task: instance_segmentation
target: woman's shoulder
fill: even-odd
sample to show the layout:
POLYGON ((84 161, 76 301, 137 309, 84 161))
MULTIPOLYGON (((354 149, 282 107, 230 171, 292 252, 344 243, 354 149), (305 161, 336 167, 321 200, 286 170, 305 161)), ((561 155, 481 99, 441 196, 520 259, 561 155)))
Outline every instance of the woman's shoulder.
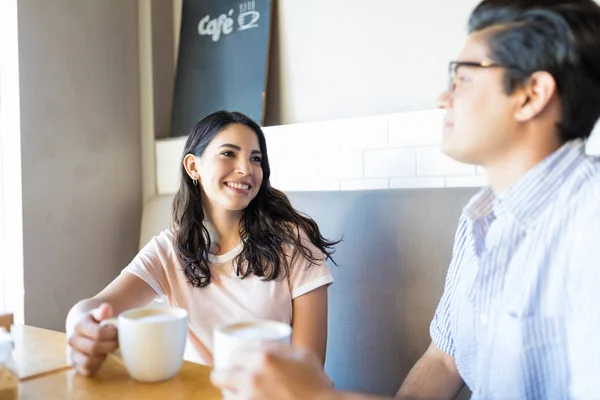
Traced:
POLYGON ((285 240, 286 249, 288 248, 293 251, 296 242, 301 242, 303 245, 306 242, 310 243, 310 240, 306 231, 301 227, 291 222, 286 222, 284 226, 284 231, 287 233, 282 237, 287 237, 287 240, 285 240))
POLYGON ((160 232, 155 236, 156 240, 172 246, 173 244, 176 239, 176 232, 171 228, 167 229, 165 229, 160 232))
POLYGON ((175 232, 171 229, 166 229, 162 231, 157 233, 148 243, 144 245, 144 249, 147 250, 153 249, 161 253, 171 253, 176 247, 176 237, 175 232))
POLYGON ((323 258, 323 255, 321 251, 310 238, 308 232, 304 229, 302 227, 290 224, 290 229, 291 237, 294 240, 285 244, 284 249, 288 256, 296 255, 303 259, 307 258, 306 255, 310 258, 319 260, 323 258), (298 248, 300 244, 304 248, 302 249, 298 248))

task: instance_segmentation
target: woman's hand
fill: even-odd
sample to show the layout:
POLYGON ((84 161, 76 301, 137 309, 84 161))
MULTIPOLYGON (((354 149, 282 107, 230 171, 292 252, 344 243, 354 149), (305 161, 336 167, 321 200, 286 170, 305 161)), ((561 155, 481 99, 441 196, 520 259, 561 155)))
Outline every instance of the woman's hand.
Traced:
POLYGON ((108 354, 118 348, 118 339, 117 330, 115 326, 109 324, 101 325, 101 321, 113 317, 112 307, 107 303, 103 303, 97 308, 74 315, 69 317, 69 326, 67 328, 69 351, 70 360, 77 373, 86 376, 92 376, 96 374, 105 360, 108 354))

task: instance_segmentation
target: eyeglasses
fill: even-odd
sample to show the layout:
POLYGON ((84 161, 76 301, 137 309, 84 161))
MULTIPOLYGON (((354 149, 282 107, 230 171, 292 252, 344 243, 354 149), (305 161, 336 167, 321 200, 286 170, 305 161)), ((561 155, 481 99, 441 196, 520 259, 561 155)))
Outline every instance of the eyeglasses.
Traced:
POLYGON ((459 61, 451 61, 449 64, 449 74, 448 89, 449 93, 453 93, 457 85, 457 78, 456 73, 458 68, 462 66, 478 68, 511 68, 508 66, 502 65, 495 63, 485 61, 481 62, 459 61))

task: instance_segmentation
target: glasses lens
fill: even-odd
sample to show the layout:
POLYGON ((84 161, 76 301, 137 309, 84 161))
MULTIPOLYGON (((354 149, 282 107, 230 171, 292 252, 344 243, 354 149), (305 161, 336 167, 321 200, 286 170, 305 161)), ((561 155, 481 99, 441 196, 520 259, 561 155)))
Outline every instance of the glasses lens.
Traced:
POLYGON ((456 65, 456 64, 452 62, 449 64, 448 81, 448 90, 449 92, 453 92, 455 88, 456 65))

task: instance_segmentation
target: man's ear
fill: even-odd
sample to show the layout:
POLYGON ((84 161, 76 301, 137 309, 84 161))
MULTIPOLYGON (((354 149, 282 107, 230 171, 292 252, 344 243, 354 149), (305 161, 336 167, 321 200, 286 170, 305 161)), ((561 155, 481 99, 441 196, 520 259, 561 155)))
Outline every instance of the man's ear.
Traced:
POLYGON ((516 120, 520 122, 525 122, 534 118, 543 112, 548 106, 556 93, 556 82, 551 74, 545 71, 538 71, 533 73, 523 85, 516 89, 516 94, 519 104, 514 115, 516 120))

